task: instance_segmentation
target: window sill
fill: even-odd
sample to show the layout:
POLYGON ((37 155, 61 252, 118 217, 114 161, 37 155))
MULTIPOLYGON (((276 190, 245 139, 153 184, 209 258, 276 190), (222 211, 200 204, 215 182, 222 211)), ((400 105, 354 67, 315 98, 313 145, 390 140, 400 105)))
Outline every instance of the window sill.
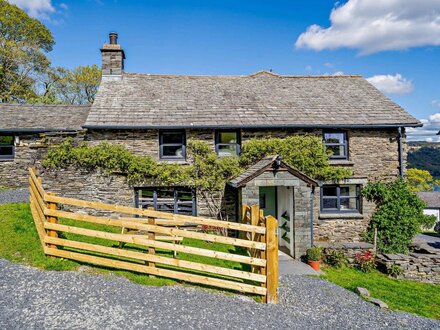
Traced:
POLYGON ((158 164, 176 164, 187 165, 190 163, 187 160, 183 159, 160 159, 158 162, 158 164))
POLYGON ((328 220, 337 219, 363 219, 364 217, 365 216, 359 213, 350 213, 346 212, 348 213, 320 213, 319 215, 319 219, 330 219, 328 220))
POLYGON ((339 166, 354 166, 354 162, 348 160, 342 159, 330 159, 330 165, 339 166))
POLYGON ((11 158, 7 159, 0 159, 0 162, 14 162, 15 160, 15 158, 11 158))

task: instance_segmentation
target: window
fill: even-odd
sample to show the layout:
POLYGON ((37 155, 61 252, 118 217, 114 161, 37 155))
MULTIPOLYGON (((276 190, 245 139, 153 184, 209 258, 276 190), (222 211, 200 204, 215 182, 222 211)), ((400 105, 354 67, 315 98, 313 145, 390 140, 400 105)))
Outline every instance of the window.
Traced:
POLYGON ((3 160, 13 160, 14 158, 15 151, 14 142, 14 136, 0 136, 0 161, 3 160))
POLYGON ((321 211, 326 212, 360 212, 360 185, 326 185, 321 188, 321 211))
POLYGON ((221 157, 226 156, 237 156, 240 152, 240 135, 239 131, 216 131, 216 149, 217 155, 221 157))
POLYGON ((185 131, 181 130, 176 131, 160 131, 159 135, 160 145, 160 159, 186 159, 186 142, 185 131))
POLYGON ((329 150, 332 152, 331 159, 348 159, 348 153, 347 132, 324 132, 324 144, 327 150, 329 150))
POLYGON ((142 208, 154 207, 154 210, 172 213, 188 215, 196 215, 196 199, 195 190, 187 187, 172 187, 168 188, 164 187, 150 187, 148 188, 137 188, 135 192, 136 198, 136 206, 142 208))

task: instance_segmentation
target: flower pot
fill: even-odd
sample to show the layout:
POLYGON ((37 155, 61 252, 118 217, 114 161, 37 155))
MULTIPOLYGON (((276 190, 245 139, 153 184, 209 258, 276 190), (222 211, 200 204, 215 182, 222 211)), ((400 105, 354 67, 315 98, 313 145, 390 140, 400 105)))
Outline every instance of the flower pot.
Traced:
POLYGON ((315 271, 319 271, 320 269, 320 261, 316 261, 310 260, 306 262, 309 264, 307 265, 310 265, 315 271))

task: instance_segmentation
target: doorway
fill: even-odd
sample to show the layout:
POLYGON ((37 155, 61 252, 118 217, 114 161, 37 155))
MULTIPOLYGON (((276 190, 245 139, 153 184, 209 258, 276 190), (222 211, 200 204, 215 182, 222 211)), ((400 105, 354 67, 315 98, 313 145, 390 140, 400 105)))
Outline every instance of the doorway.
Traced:
POLYGON ((294 191, 293 187, 279 186, 259 186, 259 206, 263 211, 265 216, 271 215, 277 218, 279 227, 278 228, 279 249, 293 257, 294 257, 294 237, 293 233, 294 205, 294 191))

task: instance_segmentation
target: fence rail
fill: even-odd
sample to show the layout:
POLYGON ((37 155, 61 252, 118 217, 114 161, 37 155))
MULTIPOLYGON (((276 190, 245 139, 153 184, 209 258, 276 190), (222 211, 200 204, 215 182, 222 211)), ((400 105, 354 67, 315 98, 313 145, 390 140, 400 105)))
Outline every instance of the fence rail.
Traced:
POLYGON ((278 244, 276 234, 277 220, 270 216, 264 218, 256 206, 243 206, 246 211, 246 218, 253 219, 247 223, 228 222, 206 218, 174 214, 157 211, 63 197, 45 191, 33 168, 29 170, 30 207, 38 234, 45 254, 100 266, 127 270, 215 287, 260 295, 264 302, 277 303, 278 271, 278 244), (238 238, 226 236, 221 233, 207 233, 193 228, 199 225, 235 231, 241 233, 238 238), (224 244, 235 247, 224 252, 204 247, 213 243, 224 244), (87 209, 111 212, 116 216, 101 216, 85 214, 87 209), (228 261, 244 265, 241 269, 228 265, 228 261), (202 242, 202 244, 176 244, 181 240, 191 242, 202 242), (184 253, 187 258, 182 259, 176 253, 184 253), (75 212, 65 209, 74 206, 75 212), (247 251, 247 254, 240 253, 240 249, 247 251), (173 251, 173 257, 167 256, 173 251), (190 231, 187 225, 192 225, 190 231), (192 258, 187 256, 201 256, 192 258))

